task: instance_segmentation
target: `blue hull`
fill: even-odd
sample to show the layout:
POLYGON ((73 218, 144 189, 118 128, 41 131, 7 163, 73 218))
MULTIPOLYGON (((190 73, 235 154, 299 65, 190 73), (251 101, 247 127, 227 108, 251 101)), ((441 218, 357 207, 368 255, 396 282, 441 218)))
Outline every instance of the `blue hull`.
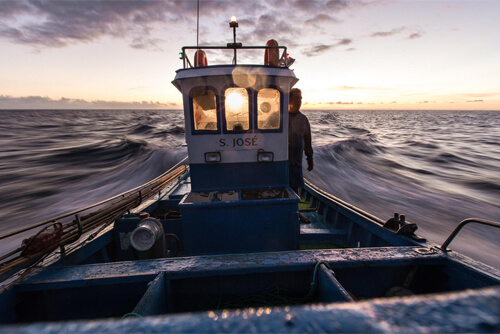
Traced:
MULTIPOLYGON (((312 224, 302 224, 297 230, 297 245, 286 246, 294 249, 265 251, 243 251, 248 245, 235 252, 225 252, 221 247, 215 255, 207 255, 204 248, 186 250, 183 225, 185 217, 176 214, 181 200, 189 190, 189 179, 186 173, 158 199, 141 209, 151 214, 169 212, 161 221, 166 235, 176 235, 166 241, 169 251, 166 257, 150 258, 131 249, 126 238, 141 220, 138 213, 126 214, 83 245, 63 254, 59 251, 46 259, 47 266, 36 268, 0 295, 0 332, 102 332, 106 331, 119 332, 308 332, 496 332, 500 330, 500 272, 452 251, 443 251, 437 246, 416 235, 402 235, 383 227, 383 221, 345 203, 307 183, 303 189, 301 206, 302 212, 312 220, 312 224)), ((266 200, 254 199, 241 205, 261 204, 266 200)), ((287 206, 293 199, 282 199, 287 206)))

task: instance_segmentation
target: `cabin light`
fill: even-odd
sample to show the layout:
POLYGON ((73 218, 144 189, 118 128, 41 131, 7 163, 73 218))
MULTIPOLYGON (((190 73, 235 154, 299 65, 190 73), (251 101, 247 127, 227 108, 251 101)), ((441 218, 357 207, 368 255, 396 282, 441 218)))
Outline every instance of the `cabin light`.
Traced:
POLYGON ((232 16, 229 25, 231 28, 235 28, 238 27, 238 23, 236 17, 234 16, 232 16))
POLYGON ((179 59, 184 59, 184 53, 183 52, 179 52, 179 59))
POLYGON ((268 152, 261 149, 261 150, 258 151, 258 162, 273 162, 274 158, 274 153, 272 152, 268 152))
POLYGON ((227 90, 228 93, 225 98, 226 107, 229 107, 229 109, 233 114, 237 114, 241 113, 241 109, 244 104, 246 101, 245 97, 241 94, 241 89, 235 89, 227 90))
POLYGON ((220 152, 206 152, 204 156, 205 156, 205 162, 208 163, 220 163, 221 161, 221 156, 220 152))
POLYGON ((288 67, 292 65, 295 61, 295 59, 291 57, 290 56, 287 52, 286 57, 286 66, 288 67))

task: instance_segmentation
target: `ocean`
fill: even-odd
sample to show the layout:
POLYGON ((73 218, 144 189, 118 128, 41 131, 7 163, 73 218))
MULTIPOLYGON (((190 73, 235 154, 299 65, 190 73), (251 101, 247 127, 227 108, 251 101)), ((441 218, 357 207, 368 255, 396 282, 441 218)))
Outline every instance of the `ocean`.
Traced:
MULTIPOLYGON (((350 203, 385 220, 393 216, 394 211, 405 214, 407 220, 420 226, 416 233, 440 245, 461 220, 472 217, 500 222, 500 111, 303 111, 309 118, 312 128, 315 169, 311 172, 304 171, 305 177, 321 188, 350 203)), ((26 110, 12 111, 2 110, 0 116, 0 235, 62 213, 94 203, 138 186, 160 175, 188 154, 184 138, 184 123, 182 111, 160 110, 26 110)), ((500 269, 500 230, 477 225, 468 225, 451 244, 450 248, 500 269)), ((1 254, 8 247, 14 247, 5 240, 0 247, 1 254)))

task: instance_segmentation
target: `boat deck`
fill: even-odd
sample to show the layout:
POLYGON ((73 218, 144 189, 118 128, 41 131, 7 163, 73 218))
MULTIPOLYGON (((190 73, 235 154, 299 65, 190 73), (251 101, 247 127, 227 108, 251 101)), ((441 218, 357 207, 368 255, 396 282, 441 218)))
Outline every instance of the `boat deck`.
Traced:
MULTIPOLYGON (((39 268, 17 285, 8 296, 16 305, 16 309, 2 310, 3 323, 8 318, 17 323, 40 321, 60 321, 64 320, 118 318, 130 313, 147 316, 206 311, 211 312, 201 313, 196 317, 205 317, 212 312, 236 312, 229 309, 252 307, 256 309, 282 306, 289 310, 291 305, 308 309, 314 304, 329 304, 328 308, 335 309, 331 304, 352 304, 351 308, 361 307, 360 301, 390 297, 391 288, 404 286, 416 296, 439 292, 457 292, 469 289, 479 289, 499 285, 498 272, 486 266, 469 265, 457 254, 449 254, 435 250, 423 253, 416 247, 390 247, 386 248, 360 248, 325 250, 311 250, 280 252, 186 257, 61 267, 39 268), (314 283, 317 276, 317 288, 311 293, 311 278, 314 283), (269 300, 271 291, 278 292, 277 296, 273 294, 269 300)), ((498 300, 499 289, 484 293, 491 294, 491 300, 498 300)), ((282 309, 275 311, 282 315, 288 313, 282 309)))

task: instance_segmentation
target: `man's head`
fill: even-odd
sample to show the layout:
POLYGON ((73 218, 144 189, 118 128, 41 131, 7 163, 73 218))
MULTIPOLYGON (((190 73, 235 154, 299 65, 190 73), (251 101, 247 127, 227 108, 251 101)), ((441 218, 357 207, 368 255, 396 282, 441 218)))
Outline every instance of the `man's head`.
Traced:
POLYGON ((292 113, 297 113, 300 109, 302 102, 302 94, 300 89, 296 88, 292 88, 290 91, 289 98, 289 112, 292 113))

